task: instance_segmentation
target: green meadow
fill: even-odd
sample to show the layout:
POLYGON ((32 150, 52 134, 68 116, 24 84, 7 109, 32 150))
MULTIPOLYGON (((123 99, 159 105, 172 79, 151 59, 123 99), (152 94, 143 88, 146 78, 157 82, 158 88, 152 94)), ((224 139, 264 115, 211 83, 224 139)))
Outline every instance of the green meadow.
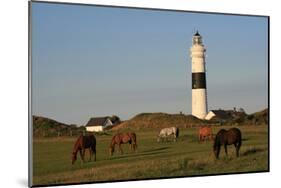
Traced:
MULTIPOLYGON (((33 185, 90 182, 97 182, 123 180, 138 179, 144 179, 170 177, 191 176, 214 174, 246 172, 268 171, 268 125, 249 126, 238 126, 242 133, 242 145, 240 151, 240 157, 236 158, 234 145, 228 146, 228 158, 221 147, 220 160, 215 160, 212 149, 212 141, 198 143, 197 128, 180 128, 180 133, 177 142, 170 141, 157 143, 156 138, 160 129, 147 128, 131 130, 137 133, 138 148, 136 152, 131 152, 128 144, 122 145, 124 155, 119 154, 117 148, 113 156, 109 157, 108 147, 112 136, 118 131, 109 131, 104 134, 100 134, 96 135, 97 143, 97 161, 94 161, 82 163, 79 155, 75 164, 71 166, 71 156, 73 147, 76 137, 35 138, 33 141, 33 185)), ((212 128, 214 133, 218 132, 222 128, 228 129, 231 127, 217 126, 212 128)), ((125 132, 129 129, 123 129, 118 132, 125 132)), ((88 151, 86 153, 86 160, 89 156, 88 151)))

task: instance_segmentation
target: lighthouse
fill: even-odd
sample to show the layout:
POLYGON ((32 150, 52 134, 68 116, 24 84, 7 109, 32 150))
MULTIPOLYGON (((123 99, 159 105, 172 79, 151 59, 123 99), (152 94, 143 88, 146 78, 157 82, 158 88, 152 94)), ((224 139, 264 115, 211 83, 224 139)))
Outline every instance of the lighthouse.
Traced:
POLYGON ((200 119, 204 119, 206 115, 208 110, 207 107, 207 96, 206 83, 205 54, 206 50, 203 44, 201 35, 200 35, 198 31, 193 35, 192 41, 192 45, 190 49, 191 54, 192 72, 192 115, 195 116, 200 119))

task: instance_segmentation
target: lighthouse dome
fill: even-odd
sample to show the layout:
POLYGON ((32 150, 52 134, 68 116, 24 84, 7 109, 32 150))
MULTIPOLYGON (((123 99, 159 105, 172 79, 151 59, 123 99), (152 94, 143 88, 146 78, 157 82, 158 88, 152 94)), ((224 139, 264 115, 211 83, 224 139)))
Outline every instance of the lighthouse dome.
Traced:
POLYGON ((196 33, 195 32, 194 36, 201 36, 197 30, 196 33))
POLYGON ((198 31, 194 34, 193 39, 193 45, 202 45, 202 38, 198 31))

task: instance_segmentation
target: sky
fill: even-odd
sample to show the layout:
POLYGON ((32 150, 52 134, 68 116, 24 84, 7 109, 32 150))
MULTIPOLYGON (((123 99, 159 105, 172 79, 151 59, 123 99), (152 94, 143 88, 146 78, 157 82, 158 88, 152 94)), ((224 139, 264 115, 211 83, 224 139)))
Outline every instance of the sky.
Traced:
POLYGON ((190 50, 192 37, 197 29, 202 36, 206 51, 206 70, 208 105, 208 109, 225 109, 242 108, 248 113, 252 113, 268 107, 268 21, 266 17, 245 16, 168 11, 91 6, 32 2, 31 14, 31 60, 32 68, 31 72, 32 86, 32 115, 38 115, 48 117, 66 123, 85 125, 90 117, 118 115, 122 120, 129 119, 140 113, 147 112, 184 113, 191 114, 191 67, 190 50))

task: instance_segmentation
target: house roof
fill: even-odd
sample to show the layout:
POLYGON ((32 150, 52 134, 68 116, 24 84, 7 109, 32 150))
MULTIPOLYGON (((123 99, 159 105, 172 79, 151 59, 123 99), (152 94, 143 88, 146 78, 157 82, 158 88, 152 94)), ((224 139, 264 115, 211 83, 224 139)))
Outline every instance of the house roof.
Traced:
POLYGON ((90 118, 90 119, 86 125, 86 127, 89 126, 96 126, 103 125, 108 118, 109 117, 98 117, 94 118, 90 118))
POLYGON ((228 119, 232 117, 232 116, 228 111, 222 110, 211 110, 216 116, 217 118, 224 119, 228 119))

